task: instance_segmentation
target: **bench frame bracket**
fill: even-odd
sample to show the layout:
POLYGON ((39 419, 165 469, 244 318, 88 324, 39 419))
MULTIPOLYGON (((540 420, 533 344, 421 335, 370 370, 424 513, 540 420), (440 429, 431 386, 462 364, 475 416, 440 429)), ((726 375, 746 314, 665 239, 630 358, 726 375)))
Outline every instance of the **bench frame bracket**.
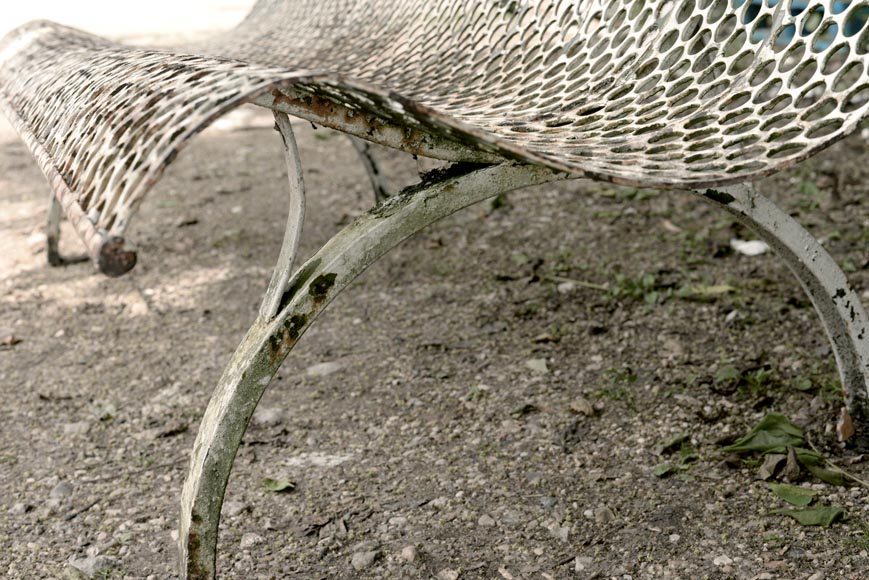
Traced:
MULTIPOLYGON (((279 261, 258 317, 234 354, 212 396, 200 425, 187 478, 183 489, 179 541, 181 578, 187 580, 210 580, 216 577, 216 553, 219 521, 225 490, 237 450, 260 398, 281 364, 302 335, 331 300, 370 265, 408 237, 448 215, 477 202, 514 189, 567 178, 546 168, 506 164, 489 166, 459 164, 393 196, 357 219, 337 234, 291 276, 287 276, 297 243, 301 215, 297 204, 291 207, 289 225, 279 261)), ((298 157, 295 148, 287 148, 288 165, 297 167, 298 157)), ((293 142, 287 124, 278 122, 285 142, 293 142)))

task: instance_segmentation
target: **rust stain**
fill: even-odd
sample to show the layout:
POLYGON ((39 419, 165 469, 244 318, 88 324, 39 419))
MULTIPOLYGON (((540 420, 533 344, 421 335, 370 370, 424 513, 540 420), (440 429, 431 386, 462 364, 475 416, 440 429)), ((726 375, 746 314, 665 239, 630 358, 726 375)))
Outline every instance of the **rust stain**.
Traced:
POLYGON ((276 334, 272 335, 268 341, 268 350, 267 354, 270 365, 275 367, 281 364, 300 337, 308 321, 308 316, 302 314, 298 314, 289 318, 276 334))
POLYGON ((320 306, 327 300, 329 291, 335 284, 337 277, 337 273, 328 273, 326 274, 322 274, 313 280, 309 287, 309 294, 312 298, 316 306, 320 306))
POLYGON ((427 156, 431 150, 432 133, 404 126, 394 126, 402 133, 399 142, 395 144, 387 143, 388 139, 384 134, 385 129, 393 125, 387 120, 372 114, 355 111, 328 98, 314 95, 306 95, 300 98, 288 96, 278 89, 271 91, 275 105, 293 108, 302 108, 309 112, 317 124, 341 131, 352 132, 360 137, 384 144, 390 144, 415 155, 427 156))
MULTIPOLYGON (((187 542, 187 553, 186 562, 181 563, 186 569, 188 580, 212 580, 212 576, 209 571, 201 562, 202 542, 199 534, 191 529, 188 533, 187 542)), ((201 522, 201 517, 194 513, 191 517, 192 525, 201 522)), ((191 525, 191 528, 195 526, 191 525)))

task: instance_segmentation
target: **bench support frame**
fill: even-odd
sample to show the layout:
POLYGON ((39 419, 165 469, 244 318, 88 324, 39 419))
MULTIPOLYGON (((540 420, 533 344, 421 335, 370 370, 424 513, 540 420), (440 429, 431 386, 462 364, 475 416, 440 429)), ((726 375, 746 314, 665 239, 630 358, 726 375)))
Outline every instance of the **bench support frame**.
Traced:
MULTIPOLYGON (((281 364, 298 340, 329 302, 357 276, 400 242, 434 222, 465 207, 509 190, 561 179, 567 177, 543 168, 503 164, 493 166, 461 165, 430 182, 409 188, 387 200, 353 222, 324 245, 317 254, 289 276, 301 222, 299 209, 292 209, 281 255, 258 317, 230 361, 211 399, 200 425, 186 482, 183 490, 179 541, 182 579, 202 580, 215 578, 217 534, 224 493, 237 450, 259 400, 281 364)), ((290 168, 298 165, 294 144, 286 149, 290 168)), ((292 134, 286 130, 290 125, 279 123, 285 143, 292 142, 292 134)), ((296 189, 291 197, 304 193, 296 189)), ((291 184, 295 180, 290 170, 291 184)))
MULTIPOLYGON (((281 364, 303 334, 332 299, 369 266, 408 237, 448 215, 477 202, 514 189, 561 180, 570 177, 539 167, 506 163, 495 165, 460 164, 423 178, 423 182, 388 198, 339 232, 310 259, 293 272, 293 265, 304 218, 304 187, 299 156, 287 114, 275 112, 276 126, 284 140, 290 183, 290 212, 282 250, 258 317, 235 352, 213 394, 200 425, 183 491, 179 541, 181 579, 186 580, 213 580, 216 576, 218 529, 224 495, 236 453, 260 399, 281 364)), ((696 192, 729 212, 764 239, 783 257, 811 298, 830 339, 841 374, 847 407, 839 426, 840 436, 848 438, 852 421, 862 427, 867 424, 867 377, 869 373, 869 342, 866 337, 867 317, 857 295, 849 288, 845 276, 821 245, 789 216, 747 185, 696 192)))
POLYGON ((750 184, 699 191, 706 198, 735 216, 737 220, 757 234, 783 259, 799 281, 812 302, 828 337, 836 360, 842 385, 845 405, 842 409, 837 427, 839 439, 859 448, 869 448, 869 358, 869 323, 859 296, 850 286, 843 272, 817 239, 771 201, 758 193, 750 184), (859 424, 860 432, 855 431, 859 424))

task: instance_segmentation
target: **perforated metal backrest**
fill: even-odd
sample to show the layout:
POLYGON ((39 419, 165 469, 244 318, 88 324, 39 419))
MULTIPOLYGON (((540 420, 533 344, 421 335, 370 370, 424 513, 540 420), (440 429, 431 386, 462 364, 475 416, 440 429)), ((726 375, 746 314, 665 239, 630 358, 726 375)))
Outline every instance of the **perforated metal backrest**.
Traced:
POLYGON ((35 23, 13 32, 0 47, 0 102, 39 159, 71 214, 79 215, 83 235, 99 239, 122 234, 141 199, 186 141, 218 116, 238 104, 277 87, 332 99, 341 115, 362 114, 426 132, 464 148, 627 184, 664 187, 695 187, 747 180, 789 166, 854 130, 869 110, 869 0, 831 1, 762 0, 598 1, 552 0, 261 0, 240 26, 207 42, 170 49, 130 48, 53 24, 35 23))

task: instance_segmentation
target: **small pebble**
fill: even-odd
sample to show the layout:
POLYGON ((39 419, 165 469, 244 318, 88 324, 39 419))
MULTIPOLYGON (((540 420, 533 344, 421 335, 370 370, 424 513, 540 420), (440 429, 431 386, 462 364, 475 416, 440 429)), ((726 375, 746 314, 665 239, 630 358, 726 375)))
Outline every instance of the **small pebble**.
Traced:
POLYGON ((478 525, 482 527, 491 527, 496 525, 496 521, 492 517, 487 514, 485 514, 480 517, 478 521, 478 525))
POLYGON ((366 551, 364 552, 360 552, 354 553, 351 559, 351 565, 355 570, 360 571, 369 568, 379 556, 379 551, 366 551))
POLYGON ((411 563, 415 561, 418 556, 418 552, 415 546, 410 545, 403 548, 400 554, 401 559, 407 562, 411 563))
POLYGON ((611 509, 607 506, 603 506, 598 508, 594 512, 594 518, 596 523, 601 524, 606 524, 611 522, 615 520, 615 516, 611 509))
POLYGON ((263 537, 257 534, 253 533, 245 533, 242 537, 240 544, 242 549, 248 549, 260 544, 265 541, 263 537))
POLYGON ((582 572, 588 570, 592 566, 593 562, 593 558, 589 557, 583 557, 577 556, 575 559, 575 567, 574 565, 575 572, 582 572))
POLYGON ((236 501, 228 501, 223 504, 222 513, 224 516, 231 517, 235 517, 239 515, 248 510, 248 506, 245 503, 236 501))
POLYGON ((563 542, 567 542, 569 534, 570 528, 568 527, 559 527, 555 527, 549 528, 549 534, 563 542))
POLYGON ((91 427, 91 423, 87 421, 82 421, 80 422, 72 423, 68 423, 63 425, 63 431, 64 435, 84 435, 88 433, 91 427))
POLYGON ((540 503, 542 507, 549 509, 553 508, 557 503, 557 498, 550 496, 542 496, 540 499, 540 503))
POLYGON ((809 580, 824 580, 826 576, 824 572, 822 570, 811 575, 808 579, 809 580))
POLYGON ((729 557, 725 555, 720 555, 713 560, 713 564, 720 567, 724 566, 728 566, 732 564, 733 560, 729 557))
POLYGON ((324 377, 335 373, 343 369, 344 365, 341 363, 332 361, 334 362, 326 362, 313 365, 306 369, 306 375, 313 377, 324 377))
POLYGON ((266 408, 258 409, 255 413, 252 420, 255 425, 268 428, 278 426, 286 420, 286 414, 282 409, 273 407, 271 408, 266 408))
POLYGON ((437 576, 438 580, 458 580, 459 576, 459 572, 449 569, 445 569, 440 572, 437 576))
POLYGON ((81 559, 71 558, 68 562, 69 566, 84 574, 86 578, 107 577, 111 571, 119 567, 120 563, 117 559, 106 556, 95 556, 81 559))
POLYGON ((67 482, 61 482, 52 489, 49 495, 50 498, 55 499, 63 499, 69 497, 73 492, 73 487, 67 482))
POLYGON ((428 505, 438 509, 444 508, 448 502, 448 498, 441 496, 431 501, 428 505))
POLYGON ((8 514, 13 515, 24 515, 33 508, 24 503, 16 503, 8 510, 8 514))

